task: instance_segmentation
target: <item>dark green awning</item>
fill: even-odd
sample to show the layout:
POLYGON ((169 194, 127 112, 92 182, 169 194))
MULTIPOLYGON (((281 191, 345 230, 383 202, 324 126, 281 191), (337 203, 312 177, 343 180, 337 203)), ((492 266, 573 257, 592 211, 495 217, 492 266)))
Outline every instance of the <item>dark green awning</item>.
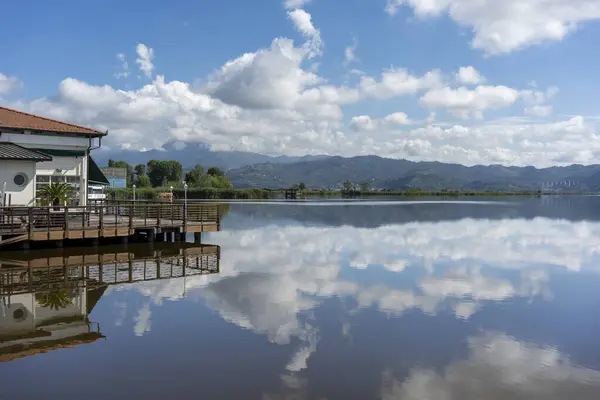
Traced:
POLYGON ((92 158, 91 155, 88 159, 88 183, 92 182, 101 184, 106 185, 110 185, 110 183, 103 173, 92 158))
POLYGON ((47 149, 38 148, 34 149, 31 149, 37 151, 53 156, 72 157, 76 157, 85 156, 85 151, 81 150, 67 150, 47 149))

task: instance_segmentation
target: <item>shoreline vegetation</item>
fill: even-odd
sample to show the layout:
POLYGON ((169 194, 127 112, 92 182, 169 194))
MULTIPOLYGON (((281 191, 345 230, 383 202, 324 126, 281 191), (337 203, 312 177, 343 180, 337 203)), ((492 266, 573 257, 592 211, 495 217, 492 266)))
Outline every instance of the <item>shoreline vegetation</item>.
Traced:
POLYGON ((107 199, 113 201, 132 200, 134 191, 136 200, 158 200, 161 193, 172 193, 175 199, 184 199, 184 182, 188 185, 187 196, 189 200, 225 200, 280 199, 285 197, 285 191, 291 189, 296 190, 296 199, 305 199, 309 197, 361 198, 378 197, 409 197, 413 198, 426 197, 538 196, 547 195, 584 195, 590 193, 580 192, 575 192, 531 190, 484 190, 480 191, 444 189, 438 190, 403 189, 397 190, 393 189, 377 190, 372 189, 370 182, 354 183, 346 179, 338 190, 314 189, 309 188, 302 182, 287 188, 274 189, 258 188, 234 188, 224 171, 215 167, 206 168, 199 164, 185 173, 181 164, 176 160, 164 161, 152 160, 145 164, 140 164, 133 166, 124 161, 109 160, 108 167, 126 168, 126 189, 106 189, 107 199))
MULTIPOLYGON (((434 191, 416 190, 372 191, 339 191, 306 189, 297 191, 297 199, 320 197, 355 198, 384 197, 474 197, 525 196, 556 196, 585 195, 590 193, 573 192, 512 191, 454 191, 448 190, 434 191)), ((284 198, 285 189, 232 188, 225 189, 206 187, 202 188, 194 187, 187 190, 187 197, 191 200, 239 200, 280 199, 284 198)), ((136 188, 136 200, 155 200, 159 198, 159 193, 170 193, 170 188, 136 188)), ((106 193, 108 200, 131 200, 133 196, 133 189, 107 189, 106 193)), ((174 188, 172 192, 176 200, 182 200, 185 195, 184 190, 180 188, 174 188)))

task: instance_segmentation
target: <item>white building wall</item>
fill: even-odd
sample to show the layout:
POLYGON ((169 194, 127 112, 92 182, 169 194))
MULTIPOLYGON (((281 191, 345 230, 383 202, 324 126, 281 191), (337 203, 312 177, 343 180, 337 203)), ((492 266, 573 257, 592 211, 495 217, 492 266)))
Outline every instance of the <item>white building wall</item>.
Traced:
POLYGON ((0 163, 0 190, 4 182, 6 182, 6 193, 11 195, 11 205, 29 206, 34 205, 35 197, 35 177, 36 173, 35 168, 35 162, 31 161, 1 160, 0 163), (26 185, 22 187, 18 186, 14 183, 14 177, 19 173, 26 174, 28 181, 26 185))
MULTIPOLYGON (((73 151, 87 151, 90 145, 89 138, 84 138, 63 136, 56 134, 41 135, 37 134, 7 133, 3 132, 0 140, 11 142, 27 148, 38 149, 70 150, 73 151)), ((69 157, 52 156, 53 160, 49 162, 41 162, 36 164, 36 174, 41 175, 64 176, 80 176, 79 187, 79 205, 86 205, 88 187, 87 180, 87 156, 69 157)), ((34 184, 33 197, 35 197, 35 186, 34 184)))

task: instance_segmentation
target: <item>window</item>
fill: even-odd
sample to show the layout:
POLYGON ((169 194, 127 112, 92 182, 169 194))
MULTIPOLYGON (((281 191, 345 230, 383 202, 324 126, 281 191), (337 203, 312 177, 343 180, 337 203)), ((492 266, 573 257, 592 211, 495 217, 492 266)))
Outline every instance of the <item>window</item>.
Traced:
POLYGON ((26 174, 24 173, 18 173, 14 176, 13 180, 14 184, 20 187, 22 187, 26 186, 29 180, 26 174))

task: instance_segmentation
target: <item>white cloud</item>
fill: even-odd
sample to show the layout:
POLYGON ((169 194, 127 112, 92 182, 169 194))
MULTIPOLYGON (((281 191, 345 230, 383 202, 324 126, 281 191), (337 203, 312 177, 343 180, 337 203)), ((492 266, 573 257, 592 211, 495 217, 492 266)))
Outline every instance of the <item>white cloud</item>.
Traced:
POLYGON ((304 47, 307 51, 306 56, 309 59, 322 54, 323 50, 323 43, 320 36, 320 31, 313 26, 312 15, 301 9, 296 9, 288 12, 288 16, 294 24, 295 28, 307 38, 310 39, 305 43, 304 47))
POLYGON ((387 400, 401 399, 406 400, 428 399, 435 400, 471 400, 487 398, 503 398, 519 400, 530 399, 542 399, 555 400, 568 398, 587 399, 595 399, 600 388, 600 372, 575 364, 566 356, 554 348, 542 347, 520 341, 502 334, 489 332, 469 338, 469 358, 453 362, 441 372, 428 369, 415 368, 401 381, 394 379, 389 370, 383 374, 382 385, 382 399, 387 400))
POLYGON ((363 115, 359 116, 352 117, 349 124, 350 128, 358 132, 372 131, 376 129, 376 123, 372 120, 370 116, 363 115))
POLYGON ((152 77, 152 73, 154 69, 154 65, 152 61, 154 57, 154 49, 147 47, 144 43, 139 43, 136 48, 136 50, 138 57, 136 61, 140 69, 146 77, 152 77))
POLYGON ((469 85, 476 85, 485 82, 485 78, 472 66, 468 66, 466 67, 461 67, 458 72, 456 76, 457 81, 462 84, 469 85))
POLYGON ((447 14, 458 24, 472 29, 473 33, 472 47, 482 50, 489 54, 497 54, 506 53, 546 42, 560 41, 570 33, 578 29, 583 23, 600 19, 600 3, 596 0, 532 0, 525 2, 517 0, 387 0, 386 12, 393 16, 401 5, 406 5, 412 8, 418 17, 435 17, 447 14))
POLYGON ((125 54, 121 53, 118 53, 116 57, 121 62, 120 71, 114 74, 115 79, 126 78, 129 76, 129 67, 125 54))
POLYGON ((16 91, 22 88, 22 83, 17 77, 13 76, 8 76, 0 73, 0 95, 4 94, 8 94, 12 92, 16 91))
POLYGON ((428 72, 420 77, 415 76, 411 74, 405 69, 390 68, 383 71, 379 81, 372 77, 366 76, 362 77, 360 83, 360 89, 364 97, 370 97, 378 99, 385 99, 401 95, 414 94, 421 90, 432 88, 439 86, 442 82, 441 73, 436 70, 428 72))
POLYGON ((346 66, 353 62, 357 61, 358 60, 356 56, 356 50, 358 46, 358 43, 355 37, 353 40, 353 45, 351 46, 346 47, 344 54, 345 56, 344 65, 346 66))
POLYGON ((313 37, 319 33, 312 23, 312 15, 301 9, 296 9, 288 12, 288 16, 293 22, 297 30, 304 35, 309 37, 313 37))
POLYGON ((304 6, 309 4, 313 1, 311 0, 285 0, 284 3, 284 7, 287 9, 296 9, 304 7, 304 6))
MULTIPOLYGON (((317 349, 319 334, 317 326, 308 318, 325 300, 334 297, 352 297, 358 306, 350 312, 373 306, 385 314, 398 315, 414 308, 429 314, 454 313, 457 318, 467 319, 488 303, 520 298, 531 299, 548 294, 549 280, 546 270, 561 268, 563 274, 600 274, 600 223, 583 221, 575 222, 542 218, 497 220, 465 219, 453 221, 392 224, 375 228, 290 226, 282 227, 270 225, 244 230, 224 231, 205 237, 207 242, 220 245, 222 249, 219 274, 137 283, 108 290, 134 290, 148 298, 135 317, 134 332, 140 335, 150 331, 150 304, 161 305, 163 301, 181 299, 184 293, 190 300, 199 299, 227 322, 263 335, 270 341, 282 345, 301 343, 290 358, 286 368, 293 372, 306 368, 308 359, 317 349), (414 279, 411 289, 394 287, 394 280, 366 284, 355 274, 345 274, 343 268, 369 268, 376 265, 398 275, 409 268, 418 268, 423 273, 412 273, 405 278, 414 279), (506 274, 501 271, 513 271, 517 273, 506 274)), ((498 207, 480 204, 476 207, 498 207)))
POLYGON ((382 129, 388 129, 403 125, 413 124, 414 122, 410 120, 406 114, 402 112, 398 112, 387 115, 386 117, 379 119, 365 115, 352 117, 349 123, 349 127, 356 132, 370 132, 379 128, 382 129))
MULTIPOLYGON (((435 69, 416 72, 392 67, 374 75, 355 70, 349 82, 341 85, 329 82, 319 73, 311 59, 322 46, 319 33, 308 13, 297 9, 290 12, 290 19, 306 38, 300 45, 288 38, 275 38, 270 47, 243 54, 227 62, 207 78, 202 85, 194 88, 187 82, 170 81, 148 69, 154 79, 141 87, 131 90, 119 90, 108 85, 94 85, 72 78, 61 81, 57 94, 27 102, 2 100, 3 105, 109 131, 102 150, 124 148, 139 150, 159 148, 168 141, 208 143, 213 150, 240 150, 276 155, 326 154, 348 156, 375 154, 382 156, 420 161, 458 162, 466 165, 500 163, 507 165, 562 165, 576 162, 586 164, 600 162, 600 141, 593 126, 581 117, 547 123, 536 123, 526 118, 457 123, 456 119, 441 113, 436 122, 434 111, 445 110, 461 118, 483 118, 485 111, 510 107, 517 101, 523 101, 528 113, 544 113, 557 88, 519 90, 503 86, 448 87, 455 75, 435 69), (359 108, 366 102, 402 97, 397 100, 414 102, 416 98, 432 113, 426 119, 412 120, 402 114, 394 113, 388 116, 369 116, 359 108), (345 115, 346 105, 355 105, 356 114, 345 115), (351 115, 364 116, 357 120, 351 121, 351 115), (418 123, 427 125, 419 128, 409 125, 418 123), (442 115, 452 121, 442 121, 442 115)), ((144 50, 137 52, 152 61, 153 51, 140 43, 144 50)))
POLYGON ((519 97, 519 91, 505 86, 490 86, 480 85, 472 90, 462 87, 455 89, 447 87, 437 88, 429 90, 426 94, 421 97, 420 102, 423 106, 432 109, 440 108, 449 110, 456 115, 465 118, 482 118, 485 110, 504 108, 513 105, 519 97))
POLYGON ((552 114, 553 107, 549 105, 535 105, 533 106, 525 109, 525 113, 528 115, 540 117, 546 117, 552 114))
POLYGON ((411 122, 407 115, 408 114, 406 114, 402 112, 396 112, 386 116, 384 119, 385 122, 391 125, 403 125, 410 124, 411 122))

